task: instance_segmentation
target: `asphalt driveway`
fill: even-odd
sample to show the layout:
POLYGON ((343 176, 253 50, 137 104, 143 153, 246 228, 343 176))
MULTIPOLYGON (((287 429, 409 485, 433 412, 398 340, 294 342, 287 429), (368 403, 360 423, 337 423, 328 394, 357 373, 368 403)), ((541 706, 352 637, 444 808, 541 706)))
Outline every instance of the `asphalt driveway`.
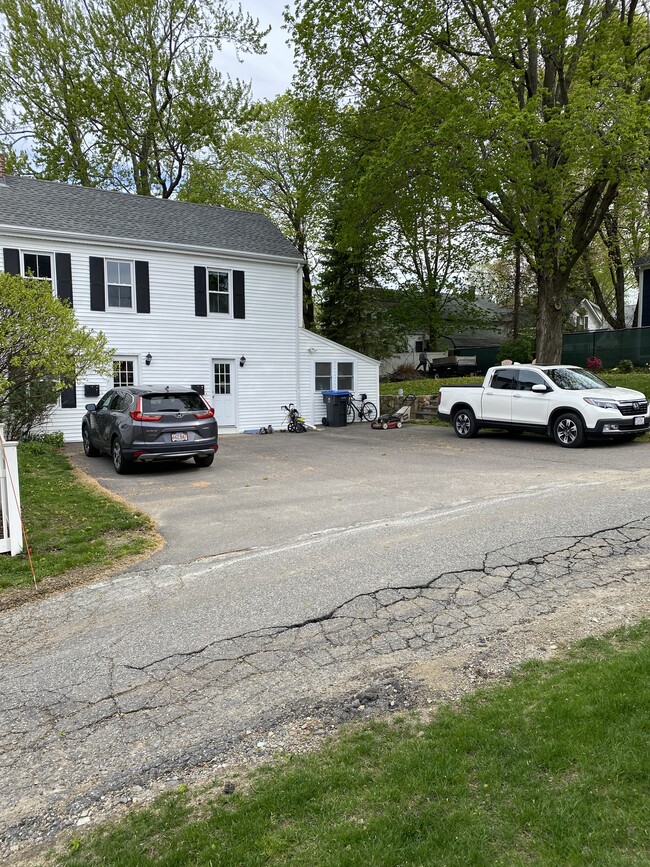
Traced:
POLYGON ((448 700, 525 659, 552 654, 564 643, 650 615, 650 451, 646 443, 598 444, 577 451, 561 449, 546 439, 485 433, 470 441, 457 440, 450 428, 414 426, 386 432, 359 425, 310 433, 223 437, 215 464, 202 470, 190 465, 144 467, 128 478, 116 476, 108 459, 86 460, 79 445, 67 449, 76 464, 156 518, 168 545, 132 570, 0 614, 0 761, 6 785, 0 791, 0 859, 31 843, 121 812, 167 786, 221 777, 233 763, 258 761, 283 751, 310 748, 347 719, 448 700))
MULTIPOLYGON (((572 479, 590 484, 607 475, 641 471, 649 464, 650 448, 647 444, 593 443, 583 450, 563 450, 545 438, 530 436, 514 439, 501 432, 482 432, 474 441, 460 441, 448 427, 408 425, 399 430, 378 431, 359 424, 298 434, 244 435, 222 436, 215 463, 208 469, 198 469, 193 462, 139 466, 131 476, 116 476, 108 457, 87 459, 80 444, 66 446, 73 463, 108 489, 155 517, 167 545, 144 563, 148 569, 168 564, 178 565, 234 551, 286 543, 308 534, 330 532, 353 523, 359 525, 421 510, 440 515, 439 527, 448 524, 444 516, 463 504, 501 500, 534 486, 563 489, 562 500, 571 498, 572 479)), ((578 508, 572 516, 586 531, 602 511, 599 526, 609 526, 610 509, 599 510, 597 499, 588 511, 578 508)), ((565 511, 543 503, 540 520, 546 531, 554 522, 565 528, 565 511)), ((436 540, 436 521, 432 520, 432 549, 444 562, 448 544, 448 529, 436 540)), ((476 519, 476 533, 490 512, 486 507, 482 520, 476 519)), ((457 565, 460 549, 454 548, 453 565, 457 565)), ((624 501, 620 508, 627 515, 624 501)))

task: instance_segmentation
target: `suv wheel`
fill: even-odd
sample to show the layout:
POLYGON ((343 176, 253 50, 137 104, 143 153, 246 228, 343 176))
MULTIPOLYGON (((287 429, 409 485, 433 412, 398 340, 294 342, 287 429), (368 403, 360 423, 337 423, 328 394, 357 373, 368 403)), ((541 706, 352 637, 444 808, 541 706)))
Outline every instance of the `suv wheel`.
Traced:
POLYGON ((198 455, 194 456, 194 460, 196 465, 201 468, 207 468, 213 463, 214 459, 214 454, 210 455, 198 455))
POLYGON ((97 457, 100 455, 100 451, 93 445, 88 427, 84 425, 82 429, 82 436, 84 452, 87 457, 97 457))
POLYGON ((119 474, 126 474, 130 472, 132 467, 132 463, 124 457, 123 451, 119 439, 115 438, 113 441, 111 451, 114 469, 119 474))

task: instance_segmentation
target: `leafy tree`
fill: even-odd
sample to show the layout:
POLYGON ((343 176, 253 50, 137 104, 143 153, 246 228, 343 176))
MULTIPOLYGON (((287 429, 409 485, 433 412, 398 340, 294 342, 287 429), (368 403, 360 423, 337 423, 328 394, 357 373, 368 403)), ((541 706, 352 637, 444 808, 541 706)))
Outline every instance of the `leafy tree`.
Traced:
POLYGON ((370 236, 352 232, 350 220, 345 218, 345 206, 336 201, 333 206, 325 237, 322 266, 319 284, 320 304, 317 322, 318 329, 324 336, 371 357, 378 358, 390 356, 401 347, 401 331, 392 323, 391 314, 394 303, 393 293, 383 288, 374 265, 381 257, 377 255, 376 240, 370 236))
POLYGON ((226 127, 249 113, 249 87, 225 77, 215 68, 214 55, 226 41, 240 51, 262 53, 265 49, 258 22, 240 10, 232 12, 226 0, 198 0, 189 4, 183 0, 0 0, 0 10, 5 20, 2 73, 7 83, 6 98, 12 100, 7 113, 14 117, 7 137, 14 142, 28 138, 43 177, 88 185, 119 186, 143 195, 171 196, 181 182, 190 155, 204 146, 218 147, 226 127))
POLYGON ((41 422, 46 411, 61 390, 89 371, 109 372, 112 354, 108 349, 105 336, 101 333, 96 334, 78 324, 72 309, 53 295, 50 282, 0 273, 0 420, 7 425, 7 435, 16 439, 41 422))
POLYGON ((434 166, 453 201, 470 194, 497 231, 517 243, 537 279, 537 358, 550 362, 560 361, 565 303, 572 272, 598 231, 623 182, 647 161, 650 26, 634 0, 588 0, 580 5, 561 0, 505 0, 466 0, 434 4, 421 0, 406 4, 392 0, 380 5, 360 0, 298 0, 292 21, 304 78, 315 88, 361 105, 377 105, 383 93, 401 83, 398 106, 420 134, 404 140, 405 155, 419 155, 421 167, 434 166))
POLYGON ((315 248, 319 239, 331 169, 325 169, 322 153, 331 137, 323 134, 325 107, 300 101, 289 92, 259 106, 259 116, 244 129, 233 131, 219 151, 209 157, 192 161, 189 178, 180 191, 179 197, 187 201, 222 205, 233 208, 260 211, 268 215, 293 242, 306 261, 303 267, 303 320, 306 328, 312 328, 314 321, 312 275, 315 264, 315 248))

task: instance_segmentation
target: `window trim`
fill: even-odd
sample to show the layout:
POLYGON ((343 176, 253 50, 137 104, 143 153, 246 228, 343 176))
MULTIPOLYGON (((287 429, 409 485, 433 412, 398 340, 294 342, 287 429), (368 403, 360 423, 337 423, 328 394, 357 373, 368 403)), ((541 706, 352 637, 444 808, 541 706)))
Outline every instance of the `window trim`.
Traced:
MULTIPOLYGON (((233 306, 234 302, 233 295, 233 269, 206 266, 206 296, 207 312, 208 316, 213 316, 233 319, 233 306), (211 294, 210 285, 210 274, 226 274, 228 282, 228 312, 224 313, 210 310, 210 298, 211 294)), ((223 296, 227 293, 221 292, 214 292, 215 296, 223 296)))
POLYGON ((315 392, 319 393, 323 391, 327 391, 332 390, 332 383, 333 375, 332 367, 333 361, 315 361, 314 364, 314 380, 313 378, 315 392), (326 363, 329 367, 329 384, 324 388, 318 386, 318 378, 322 379, 324 376, 318 374, 317 371, 318 365, 325 365, 326 363))
MULTIPOLYGON (((132 313, 137 311, 135 300, 136 289, 135 278, 135 262, 133 259, 110 257, 104 257, 104 276, 105 298, 105 311, 113 313, 132 313), (109 303, 109 290, 108 267, 108 262, 112 262, 120 264, 124 263, 129 265, 130 275, 130 298, 131 302, 130 306, 114 306, 109 303)), ((110 283, 111 286, 125 286, 126 284, 118 283, 110 283)))
POLYGON ((44 250, 24 249, 21 248, 19 252, 20 256, 20 261, 21 273, 23 277, 28 277, 27 270, 25 266, 25 255, 40 256, 47 256, 50 261, 50 269, 51 277, 48 278, 31 275, 32 279, 50 282, 53 292, 56 296, 56 258, 54 252, 44 250))
POLYGON ((348 361, 338 360, 336 363, 336 376, 337 390, 346 390, 354 393, 355 388, 356 370, 354 361, 348 361), (350 376, 351 382, 350 386, 342 386, 340 382, 341 375, 339 371, 340 364, 349 364, 351 367, 351 372, 350 376))
POLYGON ((132 373, 133 381, 130 383, 116 382, 114 372, 111 378, 112 384, 111 389, 117 389, 122 388, 127 389, 138 384, 139 380, 138 371, 138 356, 115 355, 112 360, 114 365, 123 362, 132 364, 132 373))

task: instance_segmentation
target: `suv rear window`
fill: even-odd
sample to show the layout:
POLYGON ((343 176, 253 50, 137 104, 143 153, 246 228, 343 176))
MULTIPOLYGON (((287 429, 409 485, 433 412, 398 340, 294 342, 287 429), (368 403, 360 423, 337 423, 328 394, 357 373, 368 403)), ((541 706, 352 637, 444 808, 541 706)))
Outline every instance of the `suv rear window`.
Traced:
POLYGON ((142 410, 144 413, 153 411, 164 412, 205 411, 206 406, 199 394, 194 392, 176 393, 165 392, 163 393, 153 393, 142 396, 142 410))

